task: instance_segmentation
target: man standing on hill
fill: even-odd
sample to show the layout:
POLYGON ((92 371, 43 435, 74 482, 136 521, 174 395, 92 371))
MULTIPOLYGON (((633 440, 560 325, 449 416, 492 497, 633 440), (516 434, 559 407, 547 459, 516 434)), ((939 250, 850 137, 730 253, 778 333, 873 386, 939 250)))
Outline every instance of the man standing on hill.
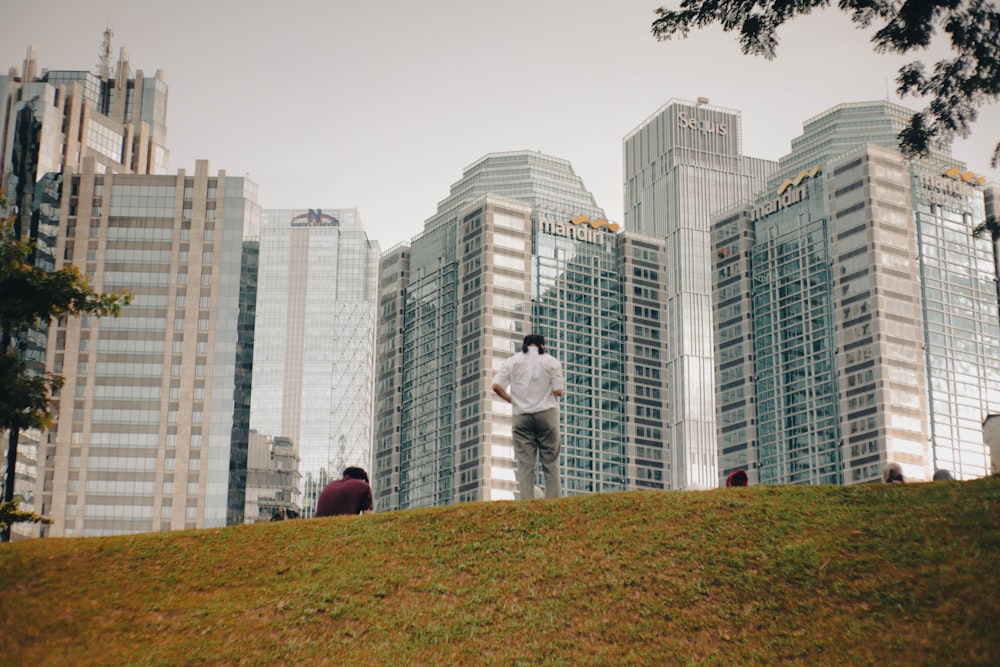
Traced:
POLYGON ((493 392, 512 405, 512 434, 517 466, 516 474, 521 500, 534 498, 536 459, 540 457, 545 481, 545 494, 547 498, 558 498, 560 494, 558 458, 560 448, 559 429, 558 398, 564 392, 564 380, 562 367, 559 361, 550 355, 545 355, 545 341, 543 335, 531 334, 524 338, 522 351, 504 362, 493 379, 493 392))
POLYGON ((326 485, 318 499, 315 516, 320 517, 365 513, 373 511, 373 497, 367 473, 361 467, 348 467, 343 472, 343 477, 326 485))

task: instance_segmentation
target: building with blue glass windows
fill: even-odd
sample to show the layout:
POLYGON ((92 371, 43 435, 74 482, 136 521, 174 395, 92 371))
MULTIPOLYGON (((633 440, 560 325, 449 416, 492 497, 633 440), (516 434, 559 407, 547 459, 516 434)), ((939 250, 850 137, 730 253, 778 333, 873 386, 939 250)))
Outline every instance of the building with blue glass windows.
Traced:
POLYGON ((940 146, 926 159, 910 163, 895 149, 896 136, 913 113, 888 101, 840 105, 810 120, 762 194, 753 201, 716 216, 713 227, 716 369, 721 474, 746 467, 753 483, 860 483, 878 481, 887 462, 900 463, 907 479, 930 480, 936 469, 947 469, 959 480, 988 475, 990 458, 983 439, 983 420, 1000 408, 1000 334, 991 242, 973 238, 972 230, 984 219, 988 197, 982 179, 970 173, 940 146))
POLYGON ((566 372, 567 388, 560 405, 561 437, 560 467, 564 494, 664 487, 667 467, 664 439, 664 339, 660 332, 663 241, 622 233, 604 215, 567 161, 530 151, 489 154, 468 167, 421 235, 383 255, 380 288, 374 492, 377 510, 517 497, 510 406, 491 393, 492 376, 501 362, 518 351, 527 332, 541 333, 566 372), (626 398, 637 385, 642 397, 634 402, 626 398))

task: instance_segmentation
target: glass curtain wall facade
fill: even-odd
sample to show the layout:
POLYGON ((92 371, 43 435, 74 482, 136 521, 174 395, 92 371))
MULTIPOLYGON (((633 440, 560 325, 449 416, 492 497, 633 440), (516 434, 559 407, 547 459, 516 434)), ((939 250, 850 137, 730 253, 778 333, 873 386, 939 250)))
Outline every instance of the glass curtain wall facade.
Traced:
POLYGON ((924 337, 930 411, 930 424, 935 468, 950 470, 956 479, 968 479, 990 475, 990 452, 984 445, 983 422, 989 415, 1000 412, 1000 321, 997 316, 995 259, 990 238, 974 240, 971 231, 985 219, 984 189, 961 178, 927 168, 915 168, 911 174, 925 324, 924 337))
MULTIPOLYGON (((907 479, 930 480, 936 468, 945 468, 961 480, 989 474, 989 455, 983 442, 982 420, 997 409, 998 358, 995 276, 990 240, 974 240, 971 231, 986 213, 981 183, 941 151, 928 160, 910 164, 894 149, 868 144, 794 173, 784 173, 752 206, 719 215, 714 226, 720 427, 723 460, 733 467, 746 464, 755 483, 875 483, 888 462, 900 463, 907 479)), ((851 116, 885 113, 882 102, 851 106, 851 116)), ((822 122, 823 132, 840 137, 837 123, 822 122)), ((830 112, 845 122, 842 108, 830 112)), ((807 145, 825 143, 814 137, 807 145)))
POLYGON ((376 414, 376 437, 373 467, 371 478, 376 509, 394 509, 398 507, 398 496, 400 488, 400 436, 402 425, 402 402, 403 378, 402 355, 404 334, 406 286, 409 282, 410 248, 407 243, 386 250, 381 259, 379 271, 378 318, 376 352, 376 414))
POLYGON ((560 472, 566 495, 595 492, 625 490, 627 485, 623 372, 624 365, 622 283, 619 267, 615 234, 594 230, 585 241, 543 231, 549 226, 541 225, 541 230, 536 231, 532 276, 532 330, 545 336, 548 351, 560 358, 565 373, 566 389, 560 402, 561 432, 560 472))
POLYGON ((259 240, 244 240, 241 264, 234 400, 234 413, 230 464, 229 501, 227 525, 236 525, 244 523, 248 474, 250 404, 252 392, 252 377, 258 270, 259 262, 259 240))
POLYGON ((402 396, 400 434, 398 506, 402 508, 450 504, 455 500, 457 471, 456 467, 457 383, 457 318, 459 282, 456 255, 456 228, 446 227, 428 232, 413 241, 410 257, 412 270, 404 301, 402 352, 402 396))
POLYGON ((85 160, 83 172, 65 177, 58 208, 47 210, 56 216, 59 230, 56 248, 57 267, 70 262, 84 270, 95 291, 131 291, 135 299, 118 318, 70 317, 49 329, 45 369, 64 375, 67 381, 55 401, 56 423, 45 436, 35 497, 40 500, 39 510, 55 519, 54 525, 39 528, 44 535, 84 536, 223 526, 227 521, 242 235, 256 214, 256 186, 245 179, 209 174, 207 162, 198 161, 194 175, 158 176, 99 174, 92 160, 85 160))
POLYGON ((562 440, 561 469, 564 494, 643 488, 664 488, 666 471, 663 403, 665 343, 660 331, 663 242, 639 235, 617 233, 617 226, 607 223, 567 161, 526 151, 490 154, 469 167, 419 238, 383 256, 381 281, 380 359, 376 475, 377 510, 473 501, 517 498, 510 406, 492 394, 492 378, 500 363, 520 350, 524 335, 534 330, 546 336, 547 350, 562 361, 568 380, 560 411, 562 440), (507 195, 483 194, 497 183, 507 195), (634 390, 642 395, 633 402, 627 394, 634 390), (463 193, 478 193, 464 201, 463 193))
POLYGON ((712 215, 741 201, 748 201, 760 188, 775 166, 771 162, 743 157, 741 153, 741 130, 739 112, 709 105, 704 99, 694 102, 671 100, 624 138, 625 188, 625 229, 665 240, 665 318, 662 325, 667 338, 668 438, 671 457, 669 487, 674 489, 716 487, 719 479, 715 405, 714 359, 710 228, 712 215))
MULTIPOLYGON (((750 257, 754 268, 752 296, 754 333, 753 342, 756 365, 756 429, 758 441, 756 480, 760 483, 843 483, 838 423, 839 399, 834 352, 833 293, 825 182, 809 181, 804 212, 795 209, 768 219, 768 224, 757 229, 760 235, 750 257)), ((731 424, 744 424, 755 416, 743 405, 733 410, 725 403, 721 423, 723 430, 731 424)), ((720 350, 720 363, 741 352, 737 347, 720 350)), ((720 322, 736 314, 720 308, 720 322)))
POLYGON ((319 494, 326 482, 340 478, 343 468, 354 465, 371 470, 373 449, 375 328, 377 297, 378 243, 368 239, 355 209, 264 210, 261 227, 250 419, 250 428, 265 436, 291 438, 300 460, 302 516, 311 517, 319 494))

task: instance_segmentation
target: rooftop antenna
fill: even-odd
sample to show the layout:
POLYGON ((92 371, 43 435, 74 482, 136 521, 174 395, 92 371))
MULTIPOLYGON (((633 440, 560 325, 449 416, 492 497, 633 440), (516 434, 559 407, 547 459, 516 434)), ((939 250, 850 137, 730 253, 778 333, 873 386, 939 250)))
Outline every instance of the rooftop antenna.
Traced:
POLYGON ((105 80, 109 79, 111 75, 110 57, 111 51, 111 44, 113 32, 108 24, 103 34, 103 39, 98 64, 98 73, 101 78, 105 80))

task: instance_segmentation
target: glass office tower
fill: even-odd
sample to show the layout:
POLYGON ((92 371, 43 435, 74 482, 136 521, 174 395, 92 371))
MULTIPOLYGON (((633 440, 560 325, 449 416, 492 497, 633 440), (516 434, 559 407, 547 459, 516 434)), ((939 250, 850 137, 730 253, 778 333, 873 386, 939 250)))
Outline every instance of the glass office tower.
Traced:
POLYGON ((664 469, 662 342, 658 329, 662 242, 635 235, 623 235, 607 220, 567 161, 532 152, 491 153, 469 167, 424 230, 409 246, 393 249, 382 258, 375 492, 378 510, 516 497, 510 406, 493 395, 490 383, 500 363, 518 351, 525 335, 533 330, 546 336, 548 351, 562 361, 568 382, 560 407, 562 446, 560 461, 564 494, 639 488, 663 488, 664 469), (628 402, 625 393, 639 384, 643 400, 628 402), (629 293, 631 270, 639 277, 635 294, 629 293), (628 373, 630 369, 642 377, 636 382, 628 373))
POLYGON ((532 331, 543 335, 562 362, 567 388, 560 405, 563 423, 560 460, 562 484, 567 494, 627 489, 623 374, 624 366, 622 282, 618 262, 616 235, 583 224, 582 232, 595 232, 593 240, 581 241, 569 225, 564 225, 568 236, 558 235, 558 225, 543 223, 536 233, 532 261, 532 331))
POLYGON ((99 173, 93 160, 86 159, 81 174, 52 175, 60 206, 40 208, 38 214, 57 227, 56 267, 71 263, 83 269, 95 291, 132 292, 135 300, 116 318, 75 317, 57 321, 48 332, 46 370, 66 376, 65 385, 54 399, 57 421, 42 440, 36 496, 39 511, 56 520, 40 532, 54 536, 105 535, 226 525, 234 402, 237 325, 243 233, 257 215, 256 186, 243 178, 209 174, 207 162, 198 161, 193 175, 155 176, 99 173))
MULTIPOLYGON (((930 480, 936 468, 945 468, 961 480, 988 474, 990 458, 983 443, 982 421, 1000 402, 1000 359, 995 284, 990 241, 973 239, 971 231, 986 215, 982 181, 940 149, 928 159, 910 163, 898 153, 888 132, 874 132, 869 143, 857 128, 898 126, 908 114, 885 102, 841 105, 807 122, 806 134, 792 145, 805 146, 819 162, 795 172, 781 171, 755 203, 717 216, 714 228, 715 285, 717 321, 716 343, 723 472, 748 467, 752 483, 861 483, 881 480, 881 471, 889 461, 901 464, 907 479, 930 480)), ((803 167, 796 151, 781 163, 803 167)))
POLYGON ((301 515, 311 517, 319 494, 327 482, 339 478, 345 466, 360 466, 370 471, 373 444, 375 331, 379 245, 368 239, 355 209, 264 210, 260 235, 250 428, 263 436, 290 438, 299 456, 301 515))
POLYGON ((625 186, 625 227, 629 230, 664 240, 665 316, 661 325, 667 340, 668 433, 671 455, 669 489, 714 487, 718 484, 719 473, 716 432, 710 226, 712 214, 755 195, 775 166, 772 162, 742 156, 739 112, 712 106, 703 97, 696 102, 671 100, 624 138, 625 186))

